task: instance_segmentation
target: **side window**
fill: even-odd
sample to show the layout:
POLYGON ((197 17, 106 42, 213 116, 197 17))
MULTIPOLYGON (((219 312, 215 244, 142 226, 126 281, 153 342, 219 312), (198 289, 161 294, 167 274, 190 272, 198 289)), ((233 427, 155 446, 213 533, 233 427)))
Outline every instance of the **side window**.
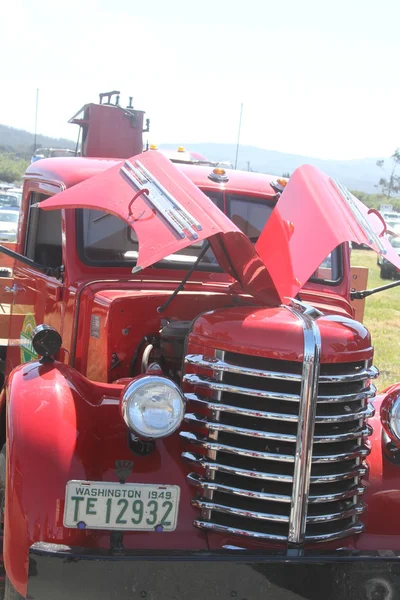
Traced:
POLYGON ((46 194, 31 194, 27 228, 27 233, 25 245, 25 256, 44 266, 55 268, 62 266, 62 241, 61 210, 56 210, 44 211, 34 205, 46 199, 46 194))

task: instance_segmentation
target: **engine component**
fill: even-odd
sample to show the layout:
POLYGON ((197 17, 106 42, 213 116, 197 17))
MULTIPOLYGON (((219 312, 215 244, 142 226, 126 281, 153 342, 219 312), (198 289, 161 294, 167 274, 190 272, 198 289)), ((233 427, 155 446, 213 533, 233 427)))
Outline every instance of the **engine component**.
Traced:
POLYGON ((180 369, 183 360, 185 339, 189 332, 191 324, 191 321, 171 321, 161 330, 160 337, 160 345, 161 355, 165 362, 170 364, 176 369, 180 369))

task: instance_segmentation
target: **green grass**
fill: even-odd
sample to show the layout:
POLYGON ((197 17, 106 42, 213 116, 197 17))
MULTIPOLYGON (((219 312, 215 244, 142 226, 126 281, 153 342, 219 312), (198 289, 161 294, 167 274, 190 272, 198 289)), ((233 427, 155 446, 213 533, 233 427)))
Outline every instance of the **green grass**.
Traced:
MULTIPOLYGON (((380 369, 380 376, 377 382, 377 386, 380 391, 393 383, 400 381, 400 287, 378 293, 366 299, 364 323, 370 332, 375 351, 374 364, 380 369)), ((377 265, 377 256, 375 252, 366 250, 352 250, 352 266, 363 266, 369 268, 368 289, 380 286, 391 281, 380 279, 380 271, 377 265)))

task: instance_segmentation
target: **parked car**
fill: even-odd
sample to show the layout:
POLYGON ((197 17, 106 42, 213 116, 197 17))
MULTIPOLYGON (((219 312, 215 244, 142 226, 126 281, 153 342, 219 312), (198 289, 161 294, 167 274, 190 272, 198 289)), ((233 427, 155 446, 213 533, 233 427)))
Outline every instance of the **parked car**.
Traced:
MULTIPOLYGON (((378 264, 380 267, 380 277, 383 279, 392 279, 398 276, 399 272, 395 266, 385 258, 382 256, 378 256, 378 264)), ((400 237, 390 236, 389 240, 392 246, 397 252, 398 255, 400 255, 400 237)))
POLYGON ((16 210, 8 210, 0 209, 0 242, 16 242, 19 214, 16 210))

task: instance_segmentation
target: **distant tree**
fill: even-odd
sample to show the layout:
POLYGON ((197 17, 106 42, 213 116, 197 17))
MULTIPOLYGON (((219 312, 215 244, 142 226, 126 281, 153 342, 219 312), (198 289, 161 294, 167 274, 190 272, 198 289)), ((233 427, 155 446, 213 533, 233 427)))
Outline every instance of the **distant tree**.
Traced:
MULTIPOLYGON (((396 172, 400 164, 400 148, 398 148, 391 157, 392 161, 392 165, 391 172, 389 179, 381 178, 376 186, 381 189, 382 193, 389 199, 393 196, 396 196, 400 191, 400 176, 396 172)), ((384 166, 384 160, 378 160, 376 164, 378 167, 383 168, 384 166)))
POLYGON ((15 183, 20 181, 29 163, 25 160, 15 158, 13 155, 7 154, 0 154, 0 180, 9 183, 15 183))
POLYGON ((285 178, 290 178, 290 173, 288 172, 286 172, 282 174, 282 177, 285 178))

